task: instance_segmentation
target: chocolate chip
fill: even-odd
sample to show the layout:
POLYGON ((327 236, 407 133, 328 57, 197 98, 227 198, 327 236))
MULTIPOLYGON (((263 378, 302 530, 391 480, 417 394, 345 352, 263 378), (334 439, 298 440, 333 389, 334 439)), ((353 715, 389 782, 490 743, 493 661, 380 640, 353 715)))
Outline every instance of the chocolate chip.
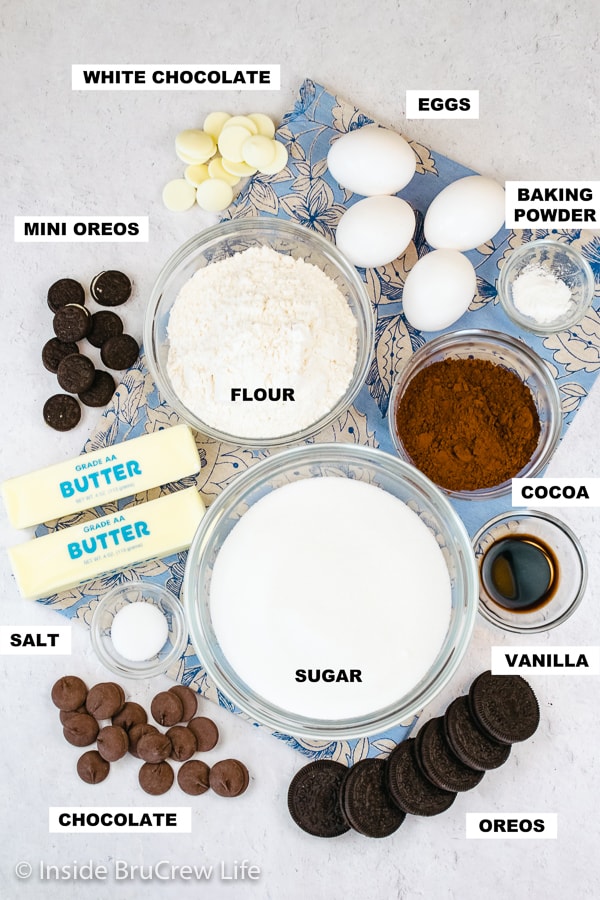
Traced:
POLYGON ((175 694, 181 700, 183 707, 183 712, 181 721, 188 722, 193 718, 197 710, 198 700, 198 695, 193 689, 188 686, 180 685, 175 685, 168 690, 175 694))
POLYGON ((126 754, 129 747, 129 740, 126 732, 123 728, 113 725, 109 725, 104 727, 99 731, 97 739, 97 747, 99 752, 103 759, 112 762, 122 758, 126 754))
POLYGON ((103 306, 112 307, 123 304, 130 297, 132 288, 130 279, 122 272, 115 270, 109 270, 100 273, 94 277, 91 284, 90 291, 92 296, 97 303, 103 306))
POLYGON ((192 730, 185 726, 176 725, 168 729, 166 736, 169 738, 172 746, 170 756, 177 761, 182 762, 191 758, 197 750, 197 743, 196 738, 192 730))
POLYGON ((209 788, 209 778, 210 770, 207 764, 200 760, 191 760, 185 763, 178 769, 177 779, 179 787, 186 793, 193 796, 197 796, 206 792, 209 788))
POLYGON ((89 332, 91 321, 91 317, 86 308, 78 304, 69 304, 58 309, 53 320, 53 327, 56 337, 65 342, 78 341, 84 338, 89 332))
POLYGON ((103 364, 112 369, 121 370, 126 369, 133 365, 137 359, 139 354, 139 345, 132 336, 125 334, 121 334, 110 338, 102 345, 100 353, 103 364))
POLYGON ((66 356, 79 353, 79 348, 75 342, 64 342, 55 337, 46 342, 42 350, 42 361, 45 368, 52 373, 56 374, 60 363, 66 356))
POLYGON ((81 284, 72 278, 63 278, 52 284, 48 290, 47 297, 47 302, 50 309, 55 313, 62 307, 71 304, 83 305, 85 300, 85 293, 81 284))
POLYGON ((79 353, 75 353, 64 358, 59 364, 57 372, 57 379, 60 386, 63 390, 74 394, 86 391, 92 386, 95 376, 95 368, 93 362, 87 357, 79 353))
POLYGON ((98 736, 99 728, 97 720, 87 713, 75 713, 67 722, 63 728, 63 735, 68 742, 79 747, 86 746, 94 742, 98 736))
POLYGON ((249 774, 245 765, 238 760, 234 759, 227 759, 218 762, 211 768, 209 778, 209 784, 213 791, 219 795, 225 797, 237 797, 245 791, 249 783, 249 774))
POLYGON ((56 681, 51 690, 51 699, 55 706, 62 711, 71 711, 79 709, 85 702, 87 694, 87 688, 82 679, 77 676, 72 676, 68 675, 62 677, 56 681))
POLYGON ((139 781, 140 785, 145 792, 154 795, 160 795, 167 792, 173 784, 174 778, 174 772, 169 763, 163 761, 155 764, 146 762, 141 768, 139 774, 139 781))
POLYGON ((81 409, 77 400, 73 397, 66 394, 57 394, 50 397, 43 406, 43 416, 46 424, 58 431, 67 431, 73 428, 79 423, 81 416, 81 409))
POLYGON ((206 717, 196 717, 189 722, 187 727, 194 733, 197 743, 198 751, 205 752, 214 748, 218 742, 219 732, 215 723, 210 719, 206 717))
POLYGON ((180 699, 174 694, 169 691, 164 691, 157 694, 152 701, 151 706, 151 713, 155 720, 160 724, 168 727, 176 724, 182 721, 183 710, 183 706, 180 699))
POLYGON ((103 370, 95 370, 94 378, 90 387, 86 390, 78 392, 78 397, 83 404, 90 407, 99 407, 104 406, 109 402, 113 395, 116 387, 113 377, 107 372, 103 370))
POLYGON ((91 784, 101 783, 108 775, 110 770, 110 763, 102 758, 97 750, 91 750, 84 753, 79 759, 77 763, 77 771, 80 778, 85 782, 91 784))

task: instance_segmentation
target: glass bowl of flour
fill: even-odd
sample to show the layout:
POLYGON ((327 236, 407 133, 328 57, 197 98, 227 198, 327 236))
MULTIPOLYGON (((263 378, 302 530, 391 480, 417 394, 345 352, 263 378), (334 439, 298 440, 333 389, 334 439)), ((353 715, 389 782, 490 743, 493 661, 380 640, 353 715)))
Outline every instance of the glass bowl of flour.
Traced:
POLYGON ((191 639, 204 668, 222 694, 254 720, 282 733, 313 740, 340 740, 380 733, 398 723, 408 722, 448 684, 468 648, 478 606, 478 582, 473 550, 464 526, 444 495, 418 470, 388 453, 362 446, 326 443, 287 448, 241 473, 207 510, 189 551, 182 595, 191 639))
POLYGON ((295 223, 273 218, 253 218, 229 221, 207 229, 184 244, 165 265, 152 291, 145 322, 144 345, 149 368, 161 395, 185 421, 201 433, 237 446, 263 448, 301 441, 336 419, 353 401, 364 382, 373 351, 374 325, 372 306, 361 279, 335 246, 319 235, 295 223))

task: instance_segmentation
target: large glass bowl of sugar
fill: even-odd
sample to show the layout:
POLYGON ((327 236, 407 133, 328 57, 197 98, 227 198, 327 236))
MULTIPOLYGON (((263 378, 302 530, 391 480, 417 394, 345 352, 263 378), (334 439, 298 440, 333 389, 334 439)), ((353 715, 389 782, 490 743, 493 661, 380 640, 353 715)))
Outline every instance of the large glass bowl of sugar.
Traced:
POLYGON ((471 543, 463 524, 443 494, 414 467, 386 453, 367 447, 339 443, 308 445, 287 449, 248 468, 216 499, 201 522, 189 552, 184 579, 183 598, 191 639, 203 666, 222 694, 254 720, 280 732, 315 740, 340 740, 377 733, 412 717, 445 687, 461 662, 472 634, 478 603, 477 573, 471 543))

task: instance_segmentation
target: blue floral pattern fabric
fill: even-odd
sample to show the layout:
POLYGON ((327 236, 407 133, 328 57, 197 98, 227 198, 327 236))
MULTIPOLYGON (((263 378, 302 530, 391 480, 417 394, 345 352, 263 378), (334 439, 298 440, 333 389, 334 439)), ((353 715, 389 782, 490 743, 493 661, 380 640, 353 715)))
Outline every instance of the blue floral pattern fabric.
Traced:
MULTIPOLYGON (((559 387, 563 413, 563 432, 577 412, 600 368, 600 236, 585 231, 503 230, 493 239, 468 254, 477 271, 477 294, 464 316, 449 329, 490 328, 521 337, 549 363, 559 387), (498 272, 514 248, 523 242, 551 235, 554 239, 574 244, 590 263, 597 283, 594 306, 579 326, 545 338, 520 334, 499 306, 496 288, 498 272)), ((418 160, 416 175, 401 194, 415 210, 417 225, 414 238, 401 258, 378 269, 359 270, 372 301, 376 318, 375 351, 366 382, 353 407, 310 442, 341 441, 363 444, 393 452, 386 416, 390 389, 395 375, 411 353, 425 342, 425 336, 407 324, 402 312, 402 290, 406 276, 418 258, 429 250, 423 236, 423 218, 432 199, 447 185, 473 171, 410 139, 418 160)), ((302 84, 294 109, 285 116, 277 135, 290 150, 286 169, 274 176, 257 175, 249 180, 230 211, 229 217, 276 216, 296 221, 333 241, 338 220, 346 209, 361 198, 339 186, 327 172, 326 158, 331 142, 341 134, 374 121, 363 112, 309 79, 302 84)), ((126 374, 84 449, 90 451, 179 423, 178 417, 160 396, 142 357, 126 374)), ((88 625, 99 598, 116 583, 139 578, 154 580, 180 595, 186 557, 185 552, 116 572, 40 602, 88 625)), ((143 493, 94 511, 99 514, 118 510, 194 483, 208 505, 237 474, 270 453, 239 448, 197 435, 202 467, 199 474, 182 482, 143 493)), ((352 741, 312 742, 281 734, 274 735, 310 758, 327 757, 351 764, 367 756, 384 756, 411 731, 415 720, 378 735, 352 741)), ((243 715, 212 684, 190 643, 185 654, 168 674, 237 714, 243 715)), ((470 533, 509 505, 506 498, 484 503, 454 502, 470 533)), ((38 534, 68 526, 94 513, 77 513, 51 526, 39 526, 38 534)))

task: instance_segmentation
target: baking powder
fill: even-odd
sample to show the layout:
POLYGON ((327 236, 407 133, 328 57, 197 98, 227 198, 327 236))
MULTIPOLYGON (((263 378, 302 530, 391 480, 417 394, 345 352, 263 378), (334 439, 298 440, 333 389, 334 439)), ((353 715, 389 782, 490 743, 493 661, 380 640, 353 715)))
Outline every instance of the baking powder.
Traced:
POLYGON ((523 314, 532 318, 539 324, 545 324, 562 318, 568 311, 571 304, 571 291, 567 284, 553 274, 550 270, 539 264, 535 264, 526 267, 515 280, 512 291, 514 304, 517 310, 523 314))
POLYGON ((267 438, 287 435, 306 428, 331 410, 350 384, 357 356, 357 327, 353 313, 334 281, 316 266, 265 247, 252 248, 199 269, 182 288, 172 308, 168 325, 169 349, 167 369, 174 390, 186 407, 210 426, 243 438, 267 438))

